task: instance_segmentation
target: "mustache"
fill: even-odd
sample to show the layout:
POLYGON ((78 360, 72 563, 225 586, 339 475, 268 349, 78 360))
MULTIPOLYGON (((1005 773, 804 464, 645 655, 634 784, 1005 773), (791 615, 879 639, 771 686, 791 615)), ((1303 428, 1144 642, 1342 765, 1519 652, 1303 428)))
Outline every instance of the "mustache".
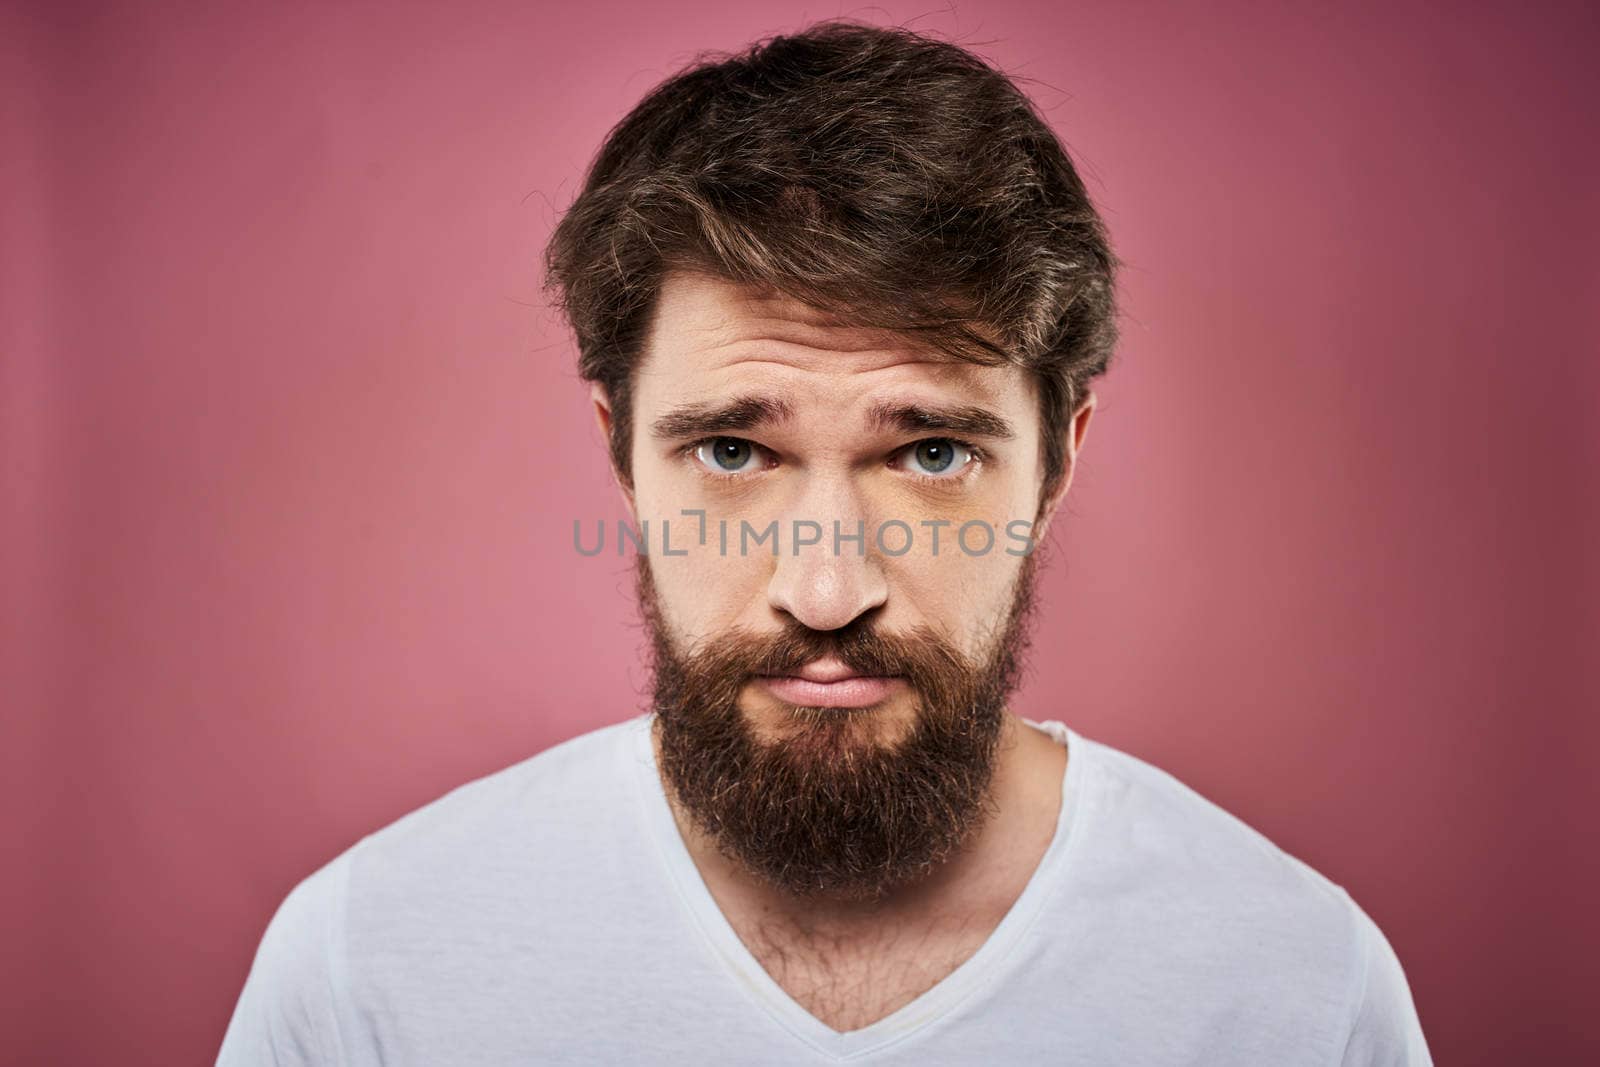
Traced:
POLYGON ((789 675, 822 658, 836 658, 858 674, 870 676, 907 675, 927 669, 931 661, 946 663, 955 668, 965 668, 965 664, 939 635, 925 626, 906 635, 891 635, 866 626, 855 626, 836 631, 818 631, 792 624, 779 634, 765 637, 747 632, 736 632, 731 639, 744 645, 744 667, 748 673, 760 675, 789 675))
MULTIPOLYGON (((684 676, 673 670, 667 671, 672 690, 684 684, 720 692, 724 700, 756 677, 792 675, 817 659, 836 658, 861 676, 903 676, 911 687, 931 702, 964 705, 973 697, 966 690, 974 680, 975 668, 948 640, 926 625, 901 633, 889 633, 862 621, 834 631, 816 631, 794 622, 774 635, 738 628, 722 633, 681 661, 684 676)), ((657 646, 657 664, 662 667, 675 659, 668 648, 657 646)))
POLYGON ((647 557, 640 555, 634 563, 637 600, 648 639, 647 654, 655 680, 657 704, 689 703, 734 708, 741 689, 761 676, 791 675, 818 659, 833 657, 861 676, 902 676, 928 707, 970 708, 990 699, 1002 700, 1020 681, 1022 657, 1028 645, 1027 617, 1032 611, 1036 555, 1024 558, 1007 617, 998 629, 993 650, 982 662, 969 660, 951 639, 925 623, 896 632, 887 630, 876 615, 863 615, 840 629, 815 630, 790 617, 776 633, 739 626, 703 636, 694 648, 682 648, 669 636, 647 557))

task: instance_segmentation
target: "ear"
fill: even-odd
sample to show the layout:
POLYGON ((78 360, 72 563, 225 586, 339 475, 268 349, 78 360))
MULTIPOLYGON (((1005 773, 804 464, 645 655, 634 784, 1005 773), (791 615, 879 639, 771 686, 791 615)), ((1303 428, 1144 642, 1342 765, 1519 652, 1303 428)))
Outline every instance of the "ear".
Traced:
POLYGON ((615 481, 622 496, 630 516, 637 522, 637 516, 633 490, 628 481, 617 468, 611 446, 613 429, 613 415, 610 399, 604 387, 599 382, 591 385, 590 396, 596 421, 602 437, 615 481))
POLYGON ((1041 502, 1039 517, 1032 532, 1032 539, 1035 544, 1043 545, 1054 516, 1068 493, 1077 465, 1077 457, 1083 446, 1094 409, 1097 403, 1097 397, 1092 391, 1088 391, 1073 413, 1065 431, 1066 438, 1063 451, 1063 470, 1059 482, 1047 500, 1041 502))

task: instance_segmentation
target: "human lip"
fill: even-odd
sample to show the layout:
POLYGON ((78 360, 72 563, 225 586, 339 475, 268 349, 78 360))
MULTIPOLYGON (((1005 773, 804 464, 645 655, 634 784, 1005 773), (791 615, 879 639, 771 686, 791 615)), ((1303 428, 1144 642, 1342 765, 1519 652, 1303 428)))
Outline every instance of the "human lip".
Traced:
POLYGON ((774 697, 788 704, 812 707, 856 708, 867 707, 882 701, 892 694, 904 682, 899 676, 862 675, 836 659, 824 659, 808 664, 792 674, 761 676, 758 680, 774 697))

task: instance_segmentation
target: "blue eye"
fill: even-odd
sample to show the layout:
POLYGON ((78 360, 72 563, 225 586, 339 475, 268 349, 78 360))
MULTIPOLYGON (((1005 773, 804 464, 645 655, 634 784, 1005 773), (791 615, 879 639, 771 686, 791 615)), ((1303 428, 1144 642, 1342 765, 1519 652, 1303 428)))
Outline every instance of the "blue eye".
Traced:
POLYGON ((956 476, 976 458, 976 450, 961 442, 945 438, 931 438, 917 442, 905 450, 903 457, 908 466, 902 467, 913 473, 934 478, 948 478, 956 476))
POLYGON ((714 437, 698 443, 693 450, 698 462, 712 472, 720 474, 730 474, 745 473, 759 468, 759 456, 758 447, 748 440, 732 437, 714 437))

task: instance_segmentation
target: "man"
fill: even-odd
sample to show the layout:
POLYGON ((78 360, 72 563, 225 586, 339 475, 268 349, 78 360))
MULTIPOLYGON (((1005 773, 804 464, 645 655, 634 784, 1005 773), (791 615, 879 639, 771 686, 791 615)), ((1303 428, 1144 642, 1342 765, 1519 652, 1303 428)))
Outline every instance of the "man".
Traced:
POLYGON ((1344 891, 1162 772, 1052 721, 1034 724, 1004 710, 1023 660, 1038 545, 1068 491, 1114 341, 1113 254, 1071 161, 1012 82, 966 52, 904 31, 829 23, 681 73, 655 90, 612 132, 548 249, 548 276, 576 333, 595 411, 633 520, 641 606, 653 644, 652 712, 582 736, 443 798, 356 845, 294 890, 267 931, 222 1048, 221 1062, 391 1064, 587 1062, 1234 1064, 1418 1064, 1430 1062, 1401 967, 1382 933, 1344 891))

